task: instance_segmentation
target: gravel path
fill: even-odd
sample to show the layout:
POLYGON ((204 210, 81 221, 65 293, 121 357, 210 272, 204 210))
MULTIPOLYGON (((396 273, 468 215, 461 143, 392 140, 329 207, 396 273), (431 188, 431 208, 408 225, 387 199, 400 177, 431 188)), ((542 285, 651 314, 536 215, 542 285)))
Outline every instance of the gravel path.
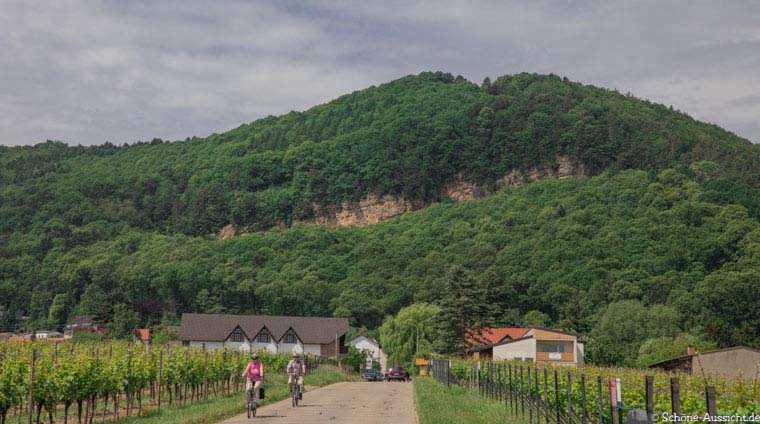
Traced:
POLYGON ((350 423, 373 424, 377 423, 416 424, 417 420, 413 396, 413 387, 411 383, 395 382, 344 382, 305 392, 302 400, 297 408, 292 408, 290 398, 258 409, 257 416, 250 421, 244 413, 222 422, 221 424, 264 423, 290 424, 301 423, 350 423))

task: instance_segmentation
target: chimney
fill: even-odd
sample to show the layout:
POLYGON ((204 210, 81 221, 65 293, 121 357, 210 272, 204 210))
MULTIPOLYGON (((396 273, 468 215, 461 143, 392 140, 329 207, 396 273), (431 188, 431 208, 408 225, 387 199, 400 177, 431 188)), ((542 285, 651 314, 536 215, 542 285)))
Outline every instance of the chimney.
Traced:
POLYGON ((693 356, 695 353, 694 346, 692 345, 688 345, 687 350, 687 355, 693 356))

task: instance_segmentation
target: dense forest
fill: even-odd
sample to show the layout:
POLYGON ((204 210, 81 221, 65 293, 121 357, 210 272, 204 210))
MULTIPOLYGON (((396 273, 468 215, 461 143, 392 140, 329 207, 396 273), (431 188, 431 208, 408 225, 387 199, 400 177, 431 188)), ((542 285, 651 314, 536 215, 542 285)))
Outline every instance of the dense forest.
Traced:
POLYGON ((52 141, 30 147, 0 147, 0 328, 13 329, 25 315, 29 329, 61 325, 78 313, 93 313, 106 322, 126 315, 143 324, 172 323, 184 311, 259 312, 348 316, 355 327, 378 328, 386 317, 413 303, 445 304, 447 276, 453 265, 480 287, 488 307, 481 321, 492 325, 537 322, 583 333, 590 340, 589 353, 598 362, 628 364, 649 339, 686 337, 720 346, 740 343, 760 347, 760 309, 751 303, 760 299, 760 150, 746 140, 669 108, 615 92, 574 83, 552 75, 519 74, 477 84, 443 73, 422 73, 344 96, 306 111, 266 118, 205 139, 82 147, 52 141), (298 224, 348 201, 358 201, 370 193, 397 195, 429 205, 426 209, 364 228, 332 228, 298 224), (558 155, 572 157, 590 176, 504 187, 491 197, 457 204, 440 194, 442 185, 459 178, 496 190, 496 182, 510 172, 555 167, 558 155), (211 235, 231 222, 254 233, 229 240, 216 240, 211 235))

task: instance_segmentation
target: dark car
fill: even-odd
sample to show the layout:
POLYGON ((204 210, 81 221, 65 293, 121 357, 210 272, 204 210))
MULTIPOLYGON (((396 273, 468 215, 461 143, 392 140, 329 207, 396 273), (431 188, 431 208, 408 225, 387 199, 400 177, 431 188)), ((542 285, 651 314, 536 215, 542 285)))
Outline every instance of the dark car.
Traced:
POLYGON ((397 366, 391 368, 387 376, 388 381, 409 381, 409 375, 403 367, 397 366))
POLYGON ((379 371, 376 371, 376 381, 383 381, 385 378, 385 374, 381 371, 377 370, 379 371))
POLYGON ((378 374, 379 373, 374 370, 370 369, 366 369, 362 371, 361 376, 367 381, 378 381, 378 374))

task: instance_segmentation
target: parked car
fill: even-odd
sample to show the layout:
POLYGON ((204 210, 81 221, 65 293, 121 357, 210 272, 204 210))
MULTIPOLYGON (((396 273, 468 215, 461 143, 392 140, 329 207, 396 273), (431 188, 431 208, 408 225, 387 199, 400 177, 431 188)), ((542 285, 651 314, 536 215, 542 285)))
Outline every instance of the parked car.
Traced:
MULTIPOLYGON (((362 371, 361 375, 366 381, 382 381, 382 377, 378 380, 378 375, 379 375, 377 371, 370 369, 364 369, 366 370, 362 371)), ((379 374, 382 375, 382 373, 379 374)))
POLYGON ((382 371, 378 370, 377 372, 376 370, 376 381, 384 381, 385 377, 385 375, 382 371))
POLYGON ((399 366, 395 366, 390 369, 387 376, 388 381, 409 381, 409 375, 403 367, 399 366))

